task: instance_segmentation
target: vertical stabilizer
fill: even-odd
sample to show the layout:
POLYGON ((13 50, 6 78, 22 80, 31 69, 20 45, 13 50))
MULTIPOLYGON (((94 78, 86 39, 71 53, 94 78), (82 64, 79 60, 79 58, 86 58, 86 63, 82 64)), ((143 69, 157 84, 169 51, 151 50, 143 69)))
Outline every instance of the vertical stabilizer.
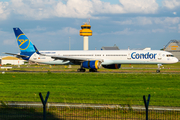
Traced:
POLYGON ((13 28, 17 41, 20 51, 21 56, 22 55, 25 55, 30 57, 32 54, 36 52, 36 51, 33 44, 32 43, 26 36, 19 28, 13 28))

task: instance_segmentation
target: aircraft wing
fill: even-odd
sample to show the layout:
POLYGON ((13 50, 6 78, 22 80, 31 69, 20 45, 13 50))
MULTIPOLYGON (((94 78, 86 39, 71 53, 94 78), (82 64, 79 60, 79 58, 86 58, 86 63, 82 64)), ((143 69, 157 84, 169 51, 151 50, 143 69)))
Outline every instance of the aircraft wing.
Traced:
POLYGON ((77 57, 69 56, 65 56, 51 55, 53 56, 49 55, 41 54, 39 55, 48 56, 56 60, 61 60, 75 62, 82 62, 87 61, 98 60, 102 62, 105 60, 101 59, 97 59, 89 58, 77 57))
POLYGON ((20 57, 27 57, 28 59, 29 56, 17 54, 11 53, 3 53, 6 54, 13 55, 19 58, 20 57))

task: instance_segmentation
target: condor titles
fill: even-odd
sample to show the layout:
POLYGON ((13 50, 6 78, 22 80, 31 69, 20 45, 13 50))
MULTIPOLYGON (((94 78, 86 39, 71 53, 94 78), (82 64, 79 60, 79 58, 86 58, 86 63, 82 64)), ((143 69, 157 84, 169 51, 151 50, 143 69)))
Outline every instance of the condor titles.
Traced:
POLYGON ((144 54, 145 53, 140 53, 134 52, 131 54, 131 58, 134 59, 156 59, 156 57, 157 53, 150 53, 148 52, 144 54))

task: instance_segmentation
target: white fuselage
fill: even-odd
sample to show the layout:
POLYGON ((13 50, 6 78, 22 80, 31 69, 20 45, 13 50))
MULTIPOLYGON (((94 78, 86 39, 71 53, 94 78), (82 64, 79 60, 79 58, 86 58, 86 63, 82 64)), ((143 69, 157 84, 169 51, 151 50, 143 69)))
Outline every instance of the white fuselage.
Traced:
MULTIPOLYGON (((68 57, 85 58, 95 60, 101 59, 102 60, 102 65, 119 64, 169 64, 178 62, 178 59, 175 57, 170 53, 165 51, 155 50, 95 50, 83 51, 79 51, 75 50, 77 51, 40 51, 41 54, 51 55, 64 56, 68 57)), ((39 55, 36 53, 34 53, 30 58, 29 60, 32 61, 45 64, 65 64, 69 63, 69 61, 57 60, 51 58, 51 57, 39 55)))

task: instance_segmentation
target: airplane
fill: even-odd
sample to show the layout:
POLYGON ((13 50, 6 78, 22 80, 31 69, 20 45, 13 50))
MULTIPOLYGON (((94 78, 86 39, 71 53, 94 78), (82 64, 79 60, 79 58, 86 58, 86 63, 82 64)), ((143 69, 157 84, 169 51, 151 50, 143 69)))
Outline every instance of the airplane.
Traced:
POLYGON ((25 60, 32 61, 37 63, 48 64, 75 64, 80 65, 80 68, 76 70, 79 72, 86 72, 85 68, 90 70, 88 71, 91 72, 97 72, 97 68, 98 70, 102 65, 104 68, 111 69, 119 69, 121 66, 121 64, 157 64, 159 68, 155 71, 158 73, 160 72, 160 65, 164 64, 168 64, 177 63, 178 59, 171 54, 170 52, 158 50, 89 50, 85 51, 83 50, 63 51, 39 51, 36 47, 26 36, 20 29, 21 28, 13 28, 17 41, 20 50, 20 54, 6 53, 5 54, 13 55, 19 58, 21 58, 25 60))

